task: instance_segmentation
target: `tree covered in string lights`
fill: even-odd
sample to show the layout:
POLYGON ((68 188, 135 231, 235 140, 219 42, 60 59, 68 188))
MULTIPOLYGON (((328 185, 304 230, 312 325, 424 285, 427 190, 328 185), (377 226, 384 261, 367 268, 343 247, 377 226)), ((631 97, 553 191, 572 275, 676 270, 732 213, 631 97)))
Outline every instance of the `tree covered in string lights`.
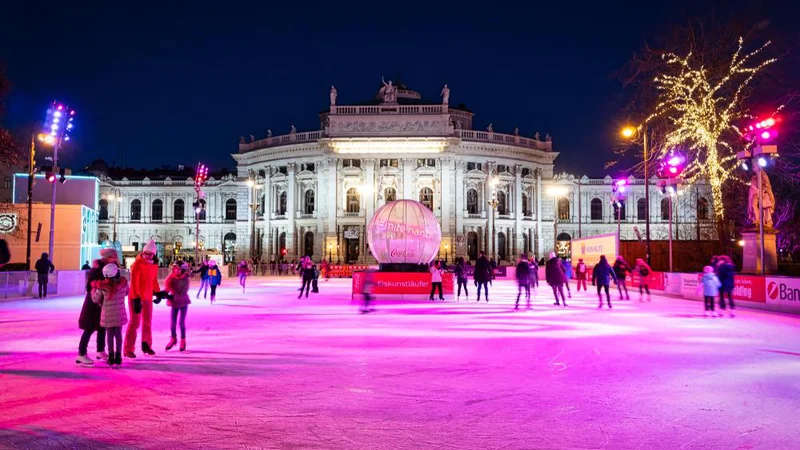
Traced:
POLYGON ((744 148, 738 127, 749 115, 748 98, 753 80, 763 72, 765 68, 775 62, 776 58, 764 57, 765 50, 770 46, 770 41, 749 51, 745 39, 739 37, 738 44, 726 64, 710 66, 704 64, 705 55, 699 55, 691 50, 684 54, 667 52, 662 55, 663 66, 653 78, 652 86, 657 92, 655 104, 647 117, 647 121, 664 120, 661 153, 677 147, 687 152, 689 162, 683 177, 689 183, 701 178, 711 185, 714 202, 714 210, 718 219, 724 219, 723 188, 731 178, 736 167, 736 152, 744 148))

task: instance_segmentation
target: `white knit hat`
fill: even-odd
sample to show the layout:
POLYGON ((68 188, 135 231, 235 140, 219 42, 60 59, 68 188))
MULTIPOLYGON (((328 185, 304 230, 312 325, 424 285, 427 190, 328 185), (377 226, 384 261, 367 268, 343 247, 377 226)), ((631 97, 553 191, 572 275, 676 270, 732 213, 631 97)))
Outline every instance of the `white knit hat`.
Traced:
POLYGON ((156 244, 152 239, 148 241, 148 242, 143 248, 143 252, 147 252, 155 254, 157 253, 157 249, 156 244))
POLYGON ((117 276, 119 272, 118 266, 115 264, 111 263, 104 265, 102 272, 104 277, 107 278, 113 278, 117 276))

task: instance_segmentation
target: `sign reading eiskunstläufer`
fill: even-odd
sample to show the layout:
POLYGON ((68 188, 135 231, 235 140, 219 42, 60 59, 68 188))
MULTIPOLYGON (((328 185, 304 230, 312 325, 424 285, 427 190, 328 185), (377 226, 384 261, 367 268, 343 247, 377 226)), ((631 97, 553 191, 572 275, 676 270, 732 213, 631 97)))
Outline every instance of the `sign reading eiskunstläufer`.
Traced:
POLYGON ((577 264, 578 259, 582 259, 590 268, 596 265, 599 261, 601 255, 605 255, 609 263, 614 263, 618 254, 618 238, 616 233, 613 233, 585 238, 577 239, 571 241, 571 259, 573 265, 577 264))

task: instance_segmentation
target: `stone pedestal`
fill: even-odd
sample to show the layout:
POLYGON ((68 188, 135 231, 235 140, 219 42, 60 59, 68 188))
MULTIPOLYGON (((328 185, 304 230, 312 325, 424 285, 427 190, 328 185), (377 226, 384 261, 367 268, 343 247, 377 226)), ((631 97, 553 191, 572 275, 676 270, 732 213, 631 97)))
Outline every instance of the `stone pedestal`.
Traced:
MULTIPOLYGON (((760 274, 762 269, 761 252, 761 241, 760 234, 757 230, 742 233, 742 238, 744 242, 743 255, 743 267, 742 272, 749 273, 760 274)), ((776 273, 778 268, 777 260, 776 239, 776 233, 772 232, 764 232, 764 261, 765 273, 769 274, 776 273)))

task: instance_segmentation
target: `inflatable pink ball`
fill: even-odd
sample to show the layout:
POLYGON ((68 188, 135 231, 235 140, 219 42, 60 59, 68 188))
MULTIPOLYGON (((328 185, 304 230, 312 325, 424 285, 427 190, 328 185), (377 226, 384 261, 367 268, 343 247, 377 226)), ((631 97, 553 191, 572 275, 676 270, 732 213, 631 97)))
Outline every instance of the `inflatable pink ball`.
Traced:
POLYGON ((367 226, 367 239, 373 255, 380 263, 394 263, 427 264, 433 260, 439 250, 441 239, 441 230, 440 225, 433 213, 426 206, 419 202, 411 200, 399 200, 386 204, 377 210, 367 226))

